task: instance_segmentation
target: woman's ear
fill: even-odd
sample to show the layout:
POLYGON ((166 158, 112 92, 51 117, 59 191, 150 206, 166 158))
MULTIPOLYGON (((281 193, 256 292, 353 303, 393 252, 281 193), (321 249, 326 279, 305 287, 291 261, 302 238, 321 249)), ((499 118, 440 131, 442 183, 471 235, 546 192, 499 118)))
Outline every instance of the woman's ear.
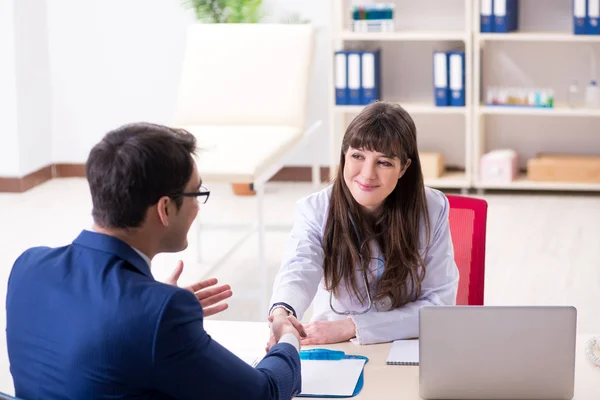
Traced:
POLYGON ((402 168, 399 174, 398 180, 399 179, 405 174, 405 173, 411 164, 411 159, 407 159, 407 161, 404 167, 405 168, 402 168))
POLYGON ((169 224, 169 207, 171 203, 171 199, 166 196, 162 196, 157 203, 157 210, 159 218, 163 226, 167 227, 169 224))

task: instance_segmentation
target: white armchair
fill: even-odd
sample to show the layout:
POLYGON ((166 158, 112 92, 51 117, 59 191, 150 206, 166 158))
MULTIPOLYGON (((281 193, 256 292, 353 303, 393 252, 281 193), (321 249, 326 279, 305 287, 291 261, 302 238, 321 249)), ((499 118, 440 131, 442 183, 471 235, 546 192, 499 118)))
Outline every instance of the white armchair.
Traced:
MULTIPOLYGON (((263 208, 264 186, 282 167, 282 163, 290 154, 303 148, 319 126, 320 120, 309 127, 305 127, 309 81, 311 75, 314 45, 314 29, 309 24, 193 24, 189 29, 178 95, 174 125, 186 129, 197 137, 199 149, 198 168, 204 181, 253 184, 258 204, 256 225, 251 228, 240 242, 232 244, 232 250, 219 260, 219 265, 247 238, 258 230, 258 260, 261 276, 261 309, 266 313, 267 279, 265 260, 265 228, 263 208)), ((318 161, 313 157, 313 183, 318 186, 320 177, 318 161)), ((199 229, 207 228, 198 223, 199 229)))

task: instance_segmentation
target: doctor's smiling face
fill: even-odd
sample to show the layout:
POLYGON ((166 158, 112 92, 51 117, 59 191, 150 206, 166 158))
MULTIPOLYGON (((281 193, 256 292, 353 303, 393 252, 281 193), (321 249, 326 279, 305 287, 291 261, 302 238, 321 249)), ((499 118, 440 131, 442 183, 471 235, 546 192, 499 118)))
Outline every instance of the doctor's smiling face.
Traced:
POLYGON ((391 154, 385 154, 377 151, 367 150, 363 148, 358 148, 349 147, 345 155, 344 169, 343 172, 344 180, 354 199, 366 210, 370 212, 375 211, 394 190, 399 180, 406 171, 406 169, 410 164, 410 159, 403 165, 398 157, 391 154))
POLYGON ((399 105, 386 102, 375 102, 366 107, 352 121, 349 125, 343 140, 340 165, 347 196, 348 192, 359 205, 368 212, 376 211, 391 194, 398 199, 400 189, 404 192, 418 190, 421 172, 416 140, 416 129, 411 117, 399 105))

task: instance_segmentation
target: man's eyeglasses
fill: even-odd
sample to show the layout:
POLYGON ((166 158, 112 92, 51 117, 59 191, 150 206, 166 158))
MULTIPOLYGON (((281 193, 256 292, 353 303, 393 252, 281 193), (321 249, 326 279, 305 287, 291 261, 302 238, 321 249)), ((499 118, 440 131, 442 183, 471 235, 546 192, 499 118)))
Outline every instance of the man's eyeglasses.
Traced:
POLYGON ((196 197, 199 203, 204 204, 206 203, 210 195, 210 191, 205 187, 201 185, 200 190, 201 191, 195 192, 186 192, 174 194, 169 196, 173 198, 178 197, 196 197))

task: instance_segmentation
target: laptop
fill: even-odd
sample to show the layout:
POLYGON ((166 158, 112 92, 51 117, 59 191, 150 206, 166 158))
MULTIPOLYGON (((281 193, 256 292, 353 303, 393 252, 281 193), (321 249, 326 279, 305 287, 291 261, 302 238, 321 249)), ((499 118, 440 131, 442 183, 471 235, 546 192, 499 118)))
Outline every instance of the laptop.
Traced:
POLYGON ((574 395, 576 325, 577 312, 574 307, 566 306, 427 306, 420 309, 419 361, 419 392, 423 399, 502 399, 571 400, 574 395))

